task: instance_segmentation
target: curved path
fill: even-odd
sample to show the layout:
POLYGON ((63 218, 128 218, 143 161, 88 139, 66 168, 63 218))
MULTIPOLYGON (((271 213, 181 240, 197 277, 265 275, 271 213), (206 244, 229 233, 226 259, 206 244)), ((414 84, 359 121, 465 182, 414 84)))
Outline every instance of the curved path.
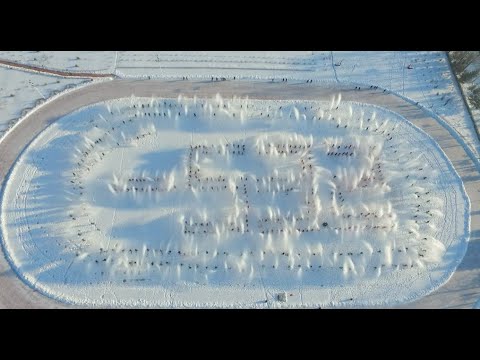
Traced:
MULTIPOLYGON (((425 111, 395 95, 378 90, 354 90, 353 86, 337 84, 318 86, 313 84, 230 81, 219 82, 201 81, 114 80, 91 85, 68 93, 46 104, 28 116, 8 133, 0 143, 0 190, 10 169, 27 144, 52 122, 78 108, 101 101, 114 98, 135 96, 177 97, 180 93, 187 96, 211 97, 218 93, 224 97, 239 96, 262 99, 327 99, 341 91, 343 100, 369 103, 384 107, 400 114, 425 131, 437 141, 452 163, 462 179, 471 202, 471 236, 466 255, 454 274, 447 283, 429 295, 402 307, 443 308, 471 308, 480 297, 480 229, 480 174, 477 166, 468 155, 462 145, 441 125, 425 111)), ((46 297, 33 290, 21 281, 10 267, 4 256, 0 256, 0 308, 37 308, 72 307, 46 297)))

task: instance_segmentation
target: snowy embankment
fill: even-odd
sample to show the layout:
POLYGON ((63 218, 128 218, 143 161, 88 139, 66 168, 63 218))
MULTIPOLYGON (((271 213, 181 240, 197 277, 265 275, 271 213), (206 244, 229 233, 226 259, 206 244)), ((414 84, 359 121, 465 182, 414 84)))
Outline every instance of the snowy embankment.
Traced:
POLYGON ((52 98, 62 94, 66 91, 90 82, 90 79, 68 79, 55 76, 50 76, 23 71, 15 70, 0 66, 0 139, 21 119, 35 108, 48 101, 52 98))
POLYGON ((112 73, 114 70, 116 51, 107 51, 103 52, 97 51, 12 51, 0 51, 0 59, 3 59, 16 62, 23 64, 39 67, 47 69, 60 70, 75 72, 112 73))
POLYGON ((305 81, 317 77, 321 74, 324 79, 333 80, 333 74, 325 74, 332 72, 327 68, 319 69, 320 58, 328 57, 328 52, 323 53, 303 52, 296 52, 160 52, 156 53, 150 52, 119 52, 116 64, 116 75, 122 77, 167 78, 177 79, 185 77, 192 79, 216 79, 220 80, 246 79, 269 80, 273 78, 279 81, 283 78, 305 81))
POLYGON ((54 122, 30 144, 13 169, 3 195, 1 224, 6 251, 17 272, 30 284, 51 297, 83 305, 189 307, 342 306, 390 305, 419 298, 446 282, 463 257, 469 234, 469 203, 462 182, 438 145, 427 135, 400 116, 382 108, 365 104, 342 102, 340 94, 329 101, 290 101, 233 99, 135 98, 114 100, 81 109, 54 122))

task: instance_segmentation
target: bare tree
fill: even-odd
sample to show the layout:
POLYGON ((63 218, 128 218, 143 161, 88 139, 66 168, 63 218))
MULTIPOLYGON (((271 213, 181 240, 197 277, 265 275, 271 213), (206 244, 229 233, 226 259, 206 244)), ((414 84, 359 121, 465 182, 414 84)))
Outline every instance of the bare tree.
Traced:
POLYGON ((450 51, 452 66, 455 72, 460 75, 472 64, 476 61, 480 59, 480 55, 478 51, 450 51))
POLYGON ((480 89, 477 85, 470 87, 470 93, 468 97, 469 100, 473 107, 477 109, 480 109, 480 89))
POLYGON ((459 81, 463 83, 466 82, 472 82, 476 80, 479 76, 480 72, 480 67, 471 71, 466 71, 462 72, 459 76, 459 81))

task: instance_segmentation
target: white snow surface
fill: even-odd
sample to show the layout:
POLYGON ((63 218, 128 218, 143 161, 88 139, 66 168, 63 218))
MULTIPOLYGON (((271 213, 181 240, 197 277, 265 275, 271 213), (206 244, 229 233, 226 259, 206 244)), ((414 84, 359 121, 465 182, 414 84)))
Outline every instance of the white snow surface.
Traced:
POLYGON ((49 98, 66 90, 74 87, 85 82, 89 82, 89 79, 67 79, 55 76, 49 76, 41 74, 17 70, 4 67, 0 67, 0 138, 24 116, 34 108, 45 102, 49 98))
POLYGON ((284 77, 291 82, 312 80, 316 82, 351 82, 367 86, 379 86, 411 99, 442 117, 460 136, 471 149, 478 158, 480 154, 480 144, 460 91, 455 84, 445 53, 436 51, 320 51, 290 51, 285 52, 265 51, 176 51, 142 52, 115 51, 105 52, 57 52, 51 51, 29 52, 5 51, 0 53, 0 58, 52 69, 113 73, 121 77, 182 79, 182 77, 208 79, 214 78, 237 79, 259 79, 281 81, 284 77))
POLYGON ((133 98, 113 100, 80 109, 54 122, 27 147, 10 174, 2 197, 1 229, 6 251, 18 274, 34 288, 57 299, 82 305, 189 307, 349 307, 399 304, 425 295, 447 281, 463 257, 469 235, 469 201, 460 178, 439 146, 429 136, 399 115, 385 109, 366 104, 341 102, 341 94, 328 101, 222 99, 220 95, 213 99, 189 99, 133 98), (284 292, 288 294, 286 303, 277 299, 284 292))
POLYGON ((480 299, 474 304, 473 309, 480 309, 480 299))
POLYGON ((116 53, 115 51, 0 51, 0 58, 3 59, 33 66, 49 69, 61 70, 73 72, 77 71, 84 72, 113 73, 116 53))

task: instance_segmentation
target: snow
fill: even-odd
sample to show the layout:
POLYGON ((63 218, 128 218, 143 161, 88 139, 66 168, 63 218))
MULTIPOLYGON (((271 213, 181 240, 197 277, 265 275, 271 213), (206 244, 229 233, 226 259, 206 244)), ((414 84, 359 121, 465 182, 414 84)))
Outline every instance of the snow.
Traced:
MULTIPOLYGON (((480 77, 476 78, 470 82, 460 83, 461 88, 462 87, 464 94, 468 94, 470 93, 468 89, 472 86, 480 86, 480 77)), ((468 95, 466 100, 470 107, 472 115, 477 126, 477 129, 480 125, 480 109, 475 109, 471 103, 469 102, 468 95)), ((479 59, 468 67, 467 66, 467 71, 472 71, 477 69, 480 68, 480 59, 479 59)))
POLYGON ((20 275, 34 288, 57 299, 82 305, 190 307, 330 307, 392 305, 422 297, 447 281, 464 255, 469 234, 470 204, 461 180, 442 150, 428 135, 397 114, 377 106, 341 101, 341 93, 327 101, 223 99, 219 94, 214 99, 188 98, 120 98, 80 109, 54 122, 26 148, 11 172, 2 197, 2 235, 8 255, 20 275))
POLYGON ((319 58, 329 53, 300 52, 242 52, 236 51, 234 52, 160 52, 156 53, 150 52, 119 52, 115 73, 122 77, 134 77, 177 78, 185 76, 189 78, 208 78, 214 77, 232 79, 258 79, 285 78, 306 80, 319 75, 315 73, 319 65, 319 58))
POLYGON ((106 51, 102 52, 98 51, 0 51, 0 59, 15 61, 24 64, 50 69, 73 71, 80 71, 106 73, 112 73, 114 70, 114 66, 116 51, 106 51))
POLYGON ((45 102, 47 99, 68 89, 90 81, 87 79, 69 79, 15 70, 3 67, 0 67, 0 138, 21 118, 37 106, 45 102))
POLYGON ((456 131, 477 157, 480 155, 480 144, 461 94, 454 81, 444 52, 420 51, 386 51, 382 52, 356 51, 347 52, 341 51, 292 51, 288 52, 260 51, 245 52, 239 51, 221 52, 189 51, 137 52, 120 51, 102 52, 20 52, 0 52, 0 58, 17 61, 46 68, 111 73, 121 77, 148 78, 166 78, 181 79, 182 77, 208 79, 212 77, 231 79, 256 79, 280 81, 284 78, 294 81, 336 82, 337 81, 379 86, 409 98, 437 114, 456 131))
MULTIPOLYGON (((134 52, 113 51, 107 52, 61 52, 37 51, 27 52, 1 51, 0 58, 37 66, 46 69, 55 69, 101 73, 112 73, 120 77, 131 78, 192 79, 219 80, 249 79, 280 82, 287 78, 288 85, 308 81, 328 85, 334 83, 350 83, 365 88, 376 86, 398 95, 428 110, 476 159, 479 155, 480 144, 471 119, 451 72, 444 52, 407 51, 403 52, 332 52, 328 51, 262 52, 212 52, 192 51, 134 52)), ((155 283, 152 292, 142 303, 146 306, 253 306, 276 306, 279 293, 288 292, 288 301, 280 306, 297 306, 301 304, 315 306, 344 306, 380 304, 391 304, 412 299, 427 293, 447 280, 465 249, 466 235, 460 230, 468 227, 468 216, 444 217, 450 226, 448 235, 433 234, 446 248, 445 252, 440 248, 429 253, 436 255, 433 265, 427 265, 421 274, 396 276, 382 273, 373 283, 367 270, 364 274, 358 270, 358 263, 352 262, 363 284, 361 288, 351 287, 348 279, 331 276, 323 287, 314 286, 310 288, 307 272, 302 268, 302 276, 294 280, 276 280, 275 276, 258 276, 257 268, 248 282, 242 276, 236 277, 240 287, 244 286, 250 290, 226 289, 216 275, 207 276, 214 279, 207 292, 200 286, 192 285, 191 278, 186 278, 186 284, 166 285, 162 282, 160 291, 155 283), (392 297, 391 290, 395 280, 397 285, 405 282, 406 289, 398 294, 398 299, 392 297), (211 299, 212 294, 220 294, 220 304, 211 299), (257 299, 268 297, 267 304, 257 299), (435 265, 449 262, 445 268, 435 265), (157 294, 162 294, 163 300, 156 299, 157 294), (445 244, 454 244, 453 248, 445 244)), ((286 130, 282 128, 265 130, 262 126, 250 128, 251 122, 245 114, 237 113, 236 121, 241 122, 230 129, 211 129, 212 123, 207 123, 201 128, 167 128, 162 137, 146 122, 145 129, 131 128, 129 133, 146 131, 159 136, 171 153, 165 153, 163 157, 158 157, 158 151, 167 151, 158 145, 139 138, 139 148, 126 150, 112 150, 112 154, 123 160, 125 164, 136 164, 143 155, 150 162, 159 162, 166 166, 151 166, 144 171, 159 172, 169 195, 176 190, 171 188, 179 181, 179 174, 187 143, 186 129, 190 131, 190 141, 205 141, 208 146, 218 144, 221 139, 245 139, 245 146, 252 146, 252 137, 264 142, 273 138, 282 143, 292 141, 289 137, 296 133, 302 141, 309 142, 309 137, 301 137, 308 133, 308 126, 302 127, 306 120, 301 110, 303 103, 291 110, 292 118, 301 128, 292 127, 286 130), (173 172, 167 165, 177 166, 173 172)), ((117 289, 118 273, 111 278, 94 278, 92 284, 85 285, 81 277, 63 284, 51 280, 50 275, 58 277, 71 253, 51 264, 52 270, 39 277, 33 270, 23 271, 35 266, 37 271, 45 266, 33 252, 30 257, 21 257, 17 251, 17 246, 13 246, 12 254, 20 259, 16 265, 29 283, 36 283, 37 289, 67 301, 86 304, 121 305, 137 305, 141 302, 134 293, 139 289, 146 292, 144 285, 138 288, 131 286, 132 278, 125 279, 130 286, 117 289), (74 285, 77 280, 82 286, 74 285), (109 280, 112 284, 105 285, 109 280)), ((0 67, 0 138, 29 112, 64 91, 79 85, 86 85, 89 80, 69 79, 0 67)), ((115 206, 107 206, 116 209, 113 214, 95 203, 109 194, 113 195, 112 201, 118 201, 119 195, 116 187, 125 179, 120 176, 120 170, 108 166, 103 173, 97 173, 98 177, 103 179, 109 174, 112 180, 104 186, 90 189, 87 207, 94 214, 106 211, 107 215, 99 217, 106 222, 102 225, 109 236, 108 241, 99 237, 92 240, 93 247, 104 241, 115 244, 120 233, 127 239, 137 234, 138 224, 145 223, 145 231, 139 233, 141 238, 152 231, 167 231, 155 223, 155 216, 160 214, 168 219, 181 211, 174 206, 163 208, 156 196, 152 195, 154 205, 150 208, 160 211, 155 215, 148 214, 149 209, 137 193, 134 203, 141 202, 143 207, 143 214, 139 216, 135 206, 130 213, 124 213, 115 206), (132 224, 120 230, 114 230, 127 219, 132 224)), ((443 213, 453 213, 451 209, 458 207, 459 214, 464 214, 467 202, 462 186, 440 148, 429 139, 430 165, 434 157, 452 177, 455 189, 446 190, 448 182, 439 181, 435 184, 446 194, 453 191, 453 196, 445 195, 443 213)), ((215 173, 224 171, 235 179, 238 174, 229 163, 213 157, 202 164, 202 169, 215 173)), ((218 215, 214 209, 216 204, 200 195, 194 199, 182 197, 174 200, 180 203, 190 201, 189 210, 204 206, 205 212, 212 216, 218 215)), ((51 135, 52 146, 39 140, 34 141, 45 151, 55 151, 59 155, 66 151, 62 148, 63 140, 57 140, 52 134, 58 125, 53 125, 39 139, 45 139, 51 135)), ((249 158, 258 168, 249 168, 249 162, 234 164, 244 171, 259 175, 261 168, 272 170, 275 165, 284 166, 273 161, 270 165, 249 158)), ((57 135, 64 139, 71 135, 73 143, 80 144, 80 137, 95 130, 87 128, 68 130, 60 129, 57 135)), ((13 173, 20 173, 20 169, 25 168, 26 183, 36 181, 40 173, 30 174, 24 155, 13 173)), ((265 113, 269 107, 281 106, 279 101, 252 101, 251 104, 265 113)), ((50 162, 41 165, 44 171, 67 171, 67 163, 56 168, 50 162)), ((396 190, 381 192, 383 197, 375 198, 375 203, 384 204, 396 190)), ((102 104, 95 108, 84 109, 71 117, 82 116, 90 110, 94 113, 104 111, 102 104)), ((364 134, 348 133, 345 138, 352 142, 364 138, 364 134)), ((397 122, 404 123, 398 117, 378 108, 378 116, 392 117, 397 122)), ((364 168, 365 164, 358 163, 350 169, 354 172, 342 176, 347 178, 364 168)), ((233 198, 217 197, 219 207, 233 202, 233 198)), ((278 189, 273 204, 285 212, 285 203, 279 202, 278 189)), ((60 229, 50 230, 62 245, 67 239, 61 240, 60 229)), ((319 165, 332 172, 336 171, 328 161, 319 165)), ((130 105, 122 101, 107 105, 122 108, 130 105)), ((191 119, 191 103, 177 122, 184 116, 191 119)), ((331 103, 311 103, 323 107, 326 113, 331 103)), ((361 104, 352 104, 352 112, 366 106, 361 104)), ((69 273, 76 273, 81 270, 81 266, 75 270, 75 260, 69 273)), ((314 133, 315 139, 325 139, 327 135, 314 133)), ((259 263, 249 260, 244 263, 259 267, 259 263)), ((29 244, 25 235, 21 235, 23 245, 29 244)), ((29 233, 22 226, 17 234, 29 233)), ((384 147, 381 154, 392 155, 384 147)), ((9 218, 13 225, 19 219, 9 218)), ((39 201, 35 194, 30 200, 39 201)), ((172 111, 169 116, 175 120, 175 115, 172 111)), ((418 133, 416 129, 410 131, 421 137, 418 133)), ((477 117, 479 111, 473 111, 473 115, 477 117)), ((215 117, 226 115, 218 112, 215 117)), ((344 109, 348 118, 350 111, 344 109)), ((252 204, 255 208, 262 202, 252 204)), ((7 226, 10 232, 15 228, 7 226)), ((326 199, 321 196, 322 204, 326 199)), ((334 103, 340 99, 331 99, 334 103)), ((208 112, 205 116, 214 116, 208 112)), ((319 179, 321 187, 325 185, 319 179)), ((269 119, 262 119, 268 124, 269 119)), ((419 146, 420 142, 411 146, 419 146)), ((167 280, 173 279, 168 275, 167 280)))
POLYGON ((335 68, 339 81, 346 81, 377 85, 411 99, 438 115, 458 133, 475 154, 479 156, 480 144, 468 111, 464 104, 460 90, 456 85, 454 77, 449 67, 445 52, 401 52, 393 51, 391 52, 359 52, 355 55, 350 52, 334 52, 334 61, 342 61, 342 66, 335 68), (412 65, 412 69, 407 69, 408 65, 412 65))

